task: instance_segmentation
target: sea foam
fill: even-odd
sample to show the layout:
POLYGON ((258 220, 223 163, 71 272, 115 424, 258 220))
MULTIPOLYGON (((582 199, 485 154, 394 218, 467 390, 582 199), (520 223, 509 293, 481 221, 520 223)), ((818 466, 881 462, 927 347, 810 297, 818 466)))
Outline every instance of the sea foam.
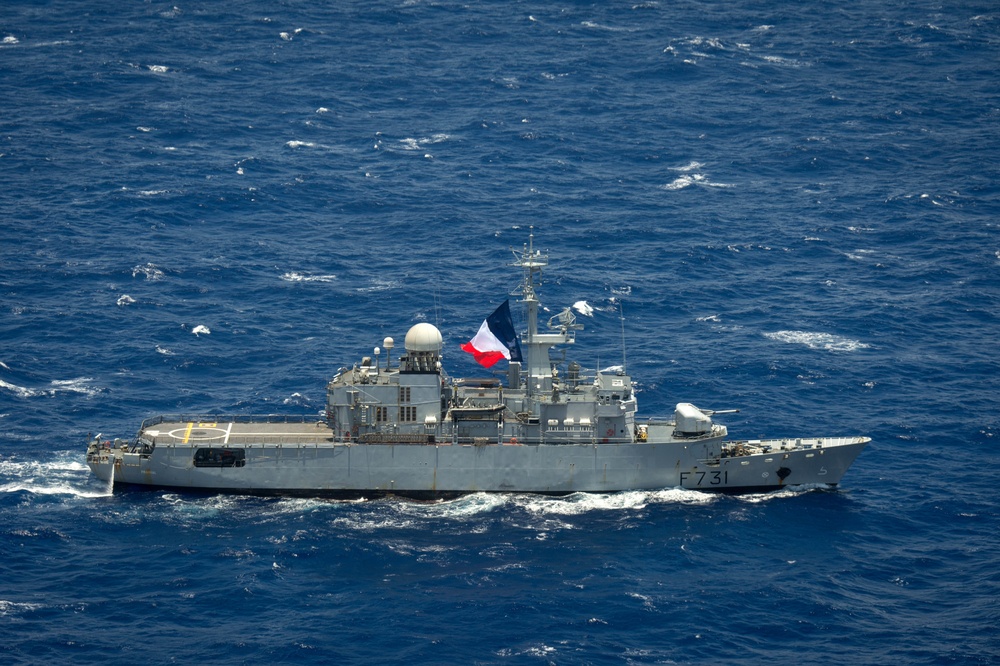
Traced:
POLYGON ((764 337, 777 341, 792 344, 801 344, 813 349, 824 350, 834 352, 852 352, 862 349, 868 349, 870 345, 853 339, 822 332, 814 332, 784 330, 780 331, 763 333, 764 337))

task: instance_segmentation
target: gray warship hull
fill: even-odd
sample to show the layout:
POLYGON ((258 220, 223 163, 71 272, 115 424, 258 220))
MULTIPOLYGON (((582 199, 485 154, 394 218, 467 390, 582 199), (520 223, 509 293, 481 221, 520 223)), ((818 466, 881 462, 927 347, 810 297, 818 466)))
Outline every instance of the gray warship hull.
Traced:
POLYGON ((540 305, 536 292, 547 257, 534 250, 533 242, 516 255, 515 265, 525 272, 517 295, 525 305, 527 325, 522 337, 515 332, 507 300, 483 322, 477 335, 461 347, 486 368, 506 359, 504 375, 477 379, 451 379, 442 366, 442 336, 436 327, 423 321, 409 328, 401 357, 392 359, 393 339, 384 338, 385 360, 379 347, 351 368, 341 368, 327 385, 326 409, 317 421, 290 417, 161 416, 145 421, 132 439, 110 442, 96 437, 88 444, 87 463, 99 479, 114 484, 266 494, 371 495, 392 493, 419 497, 481 492, 575 493, 682 488, 729 492, 760 491, 792 485, 836 485, 869 440, 865 437, 825 437, 730 441, 726 426, 714 422, 712 416, 737 411, 701 409, 690 403, 678 403, 672 417, 638 419, 637 396, 624 364, 591 372, 564 356, 582 327, 569 307, 548 321, 548 332, 541 332, 538 320, 540 305))
POLYGON ((324 423, 298 423, 280 419, 244 419, 237 421, 182 420, 160 417, 144 424, 137 438, 129 442, 95 443, 87 458, 94 475, 106 482, 149 487, 197 489, 252 494, 282 494, 348 496, 398 495, 422 498, 480 492, 522 492, 556 494, 658 489, 675 487, 720 492, 759 492, 794 485, 836 485, 869 440, 865 437, 762 440, 720 442, 717 438, 698 442, 597 442, 566 444, 514 444, 507 442, 366 443, 334 441, 333 431, 324 423))

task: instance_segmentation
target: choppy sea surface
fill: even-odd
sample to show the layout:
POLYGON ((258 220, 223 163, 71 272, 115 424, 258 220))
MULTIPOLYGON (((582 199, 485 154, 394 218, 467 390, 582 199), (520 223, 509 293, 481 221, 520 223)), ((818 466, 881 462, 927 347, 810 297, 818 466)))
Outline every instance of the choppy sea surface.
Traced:
POLYGON ((1000 78, 1000 9, 989 1, 667 2, 97 2, 11 0, 0 5, 0 660, 7 663, 922 664, 1000 664, 1000 78), (319 413, 328 377, 420 320, 437 324, 445 338, 444 364, 452 376, 482 374, 458 348, 517 283, 509 249, 526 243, 530 226, 552 260, 540 295, 552 314, 574 304, 586 328, 569 356, 594 369, 626 361, 645 415, 669 414, 676 402, 742 410, 724 419, 735 437, 868 435, 874 438, 835 491, 804 489, 734 497, 675 490, 561 497, 480 494, 431 504, 393 498, 346 502, 108 489, 83 464, 87 433, 128 437, 143 418, 160 413, 319 413))

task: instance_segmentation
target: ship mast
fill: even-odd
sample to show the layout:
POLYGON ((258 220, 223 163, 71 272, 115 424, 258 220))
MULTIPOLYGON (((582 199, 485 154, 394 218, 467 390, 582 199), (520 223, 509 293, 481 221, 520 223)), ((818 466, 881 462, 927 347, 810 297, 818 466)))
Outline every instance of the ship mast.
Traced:
POLYGON ((526 350, 527 392, 528 396, 539 395, 544 396, 552 392, 553 380, 553 372, 549 358, 549 349, 560 344, 573 344, 575 340, 575 330, 582 327, 569 323, 558 327, 559 333, 538 333, 538 311, 540 303, 536 289, 541 283, 541 269, 548 265, 548 256, 533 247, 533 227, 530 228, 529 241, 520 252, 514 251, 515 261, 513 265, 523 269, 523 279, 519 289, 514 292, 527 307, 527 330, 522 347, 522 351, 526 350))
POLYGON ((515 295, 521 295, 521 301, 527 304, 527 334, 526 343, 530 344, 538 333, 537 326, 537 315, 539 302, 535 288, 540 285, 541 268, 548 265, 548 256, 533 248, 533 226, 529 234, 529 243, 525 245, 519 255, 516 251, 514 265, 522 268, 524 273, 523 279, 519 291, 515 291, 515 295), (539 278, 536 282, 535 276, 536 272, 539 278))

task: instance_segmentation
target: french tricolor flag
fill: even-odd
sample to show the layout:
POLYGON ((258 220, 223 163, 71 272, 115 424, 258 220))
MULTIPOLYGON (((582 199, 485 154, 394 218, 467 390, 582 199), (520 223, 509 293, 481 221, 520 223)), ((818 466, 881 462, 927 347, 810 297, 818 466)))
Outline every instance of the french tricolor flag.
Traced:
POLYGON ((514 328, 509 306, 509 299, 496 309, 482 324, 478 332, 470 342, 460 345, 463 351, 473 354, 477 362, 487 368, 491 367, 502 359, 510 361, 522 361, 521 352, 517 335, 514 328))

